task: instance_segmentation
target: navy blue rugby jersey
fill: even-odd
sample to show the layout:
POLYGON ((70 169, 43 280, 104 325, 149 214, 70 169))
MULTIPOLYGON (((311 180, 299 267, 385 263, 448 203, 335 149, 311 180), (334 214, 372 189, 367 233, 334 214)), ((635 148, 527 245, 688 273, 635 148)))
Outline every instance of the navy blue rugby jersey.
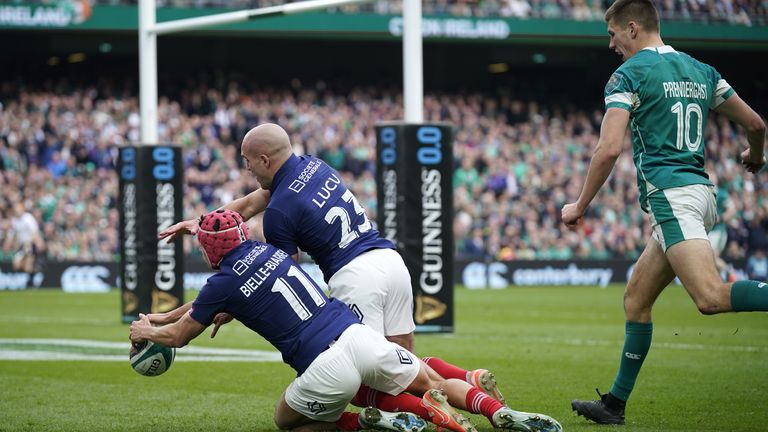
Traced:
POLYGON ((255 241, 247 241, 228 253, 222 260, 219 272, 211 276, 193 303, 191 317, 205 326, 211 325, 217 313, 226 312, 263 337, 282 353, 283 360, 301 374, 322 351, 348 327, 360 321, 343 302, 327 298, 319 287, 295 262, 287 253, 270 245, 255 241))
POLYGON ((340 174, 321 160, 310 156, 299 157, 292 155, 278 171, 273 179, 270 202, 264 214, 264 234, 267 242, 293 255, 300 249, 310 255, 322 271, 326 282, 342 267, 361 254, 372 249, 395 249, 394 243, 381 237, 368 218, 364 210, 352 193, 343 183, 340 174))

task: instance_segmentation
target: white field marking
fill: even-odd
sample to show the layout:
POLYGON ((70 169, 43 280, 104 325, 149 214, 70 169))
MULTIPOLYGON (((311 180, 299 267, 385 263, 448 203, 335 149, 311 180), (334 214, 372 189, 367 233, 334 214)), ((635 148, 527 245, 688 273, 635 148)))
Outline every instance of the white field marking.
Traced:
POLYGON ((116 320, 102 319, 89 319, 65 317, 57 317, 53 318, 49 317, 29 316, 0 316, 0 322, 14 323, 19 324, 19 323, 40 324, 75 324, 98 325, 113 325, 116 320))
MULTIPOLYGON (((69 353, 65 353, 52 351, 36 351, 0 350, 0 361, 6 360, 27 361, 76 361, 115 362, 128 362, 128 355, 109 355, 69 353)), ((191 362, 279 362, 282 360, 273 358, 273 356, 265 356, 261 358, 254 356, 250 357, 238 356, 187 356, 178 354, 174 361, 191 362)))
MULTIPOLYGON (((768 346, 734 345, 715 345, 680 343, 657 342, 652 344, 652 349, 666 349, 689 350, 712 351, 749 352, 768 352, 768 346)), ((543 337, 523 337, 519 339, 555 344, 562 344, 578 346, 608 346, 621 345, 620 341, 613 342, 606 340, 578 339, 563 339, 543 337)))
MULTIPOLYGON (((768 346, 740 345, 718 345, 660 342, 654 342, 651 349, 670 349, 683 350, 706 351, 747 352, 768 352, 768 346)), ((603 346, 607 347, 616 346, 621 346, 622 340, 605 340, 543 337, 520 336, 514 338, 515 340, 539 343, 578 346, 603 346)), ((432 337, 439 337, 449 339, 475 341, 477 336, 457 336, 454 334, 436 334, 432 337)), ((499 340, 502 338, 490 338, 494 340, 499 340)), ((510 339, 505 338, 506 342, 510 339)))
MULTIPOLYGON (((100 361, 126 361, 130 346, 130 342, 117 342, 65 339, 0 339, 0 360, 77 360, 100 361), (99 348, 111 350, 118 349, 125 350, 126 355, 63 352, 55 350, 55 346, 64 347, 99 348), (30 346, 29 350, 19 349, 19 345, 30 346), (13 345, 12 349, 5 348, 13 345)), ((177 349, 176 360, 183 361, 253 362, 282 362, 281 353, 273 351, 199 347, 187 347, 177 349)))

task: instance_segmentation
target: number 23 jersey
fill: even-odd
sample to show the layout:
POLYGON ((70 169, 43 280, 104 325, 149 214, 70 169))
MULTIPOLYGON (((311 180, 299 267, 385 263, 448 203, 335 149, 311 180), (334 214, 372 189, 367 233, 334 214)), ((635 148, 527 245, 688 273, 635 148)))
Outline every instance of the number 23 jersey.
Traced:
POLYGON ((340 174, 321 160, 310 156, 299 156, 292 155, 277 172, 272 182, 270 202, 264 214, 264 234, 267 242, 292 255, 300 249, 310 255, 322 271, 326 282, 340 269, 360 254, 373 249, 394 249, 394 243, 381 237, 368 218, 364 209, 343 182, 340 174))
POLYGON ((655 48, 644 48, 621 65, 610 78, 605 88, 605 109, 616 107, 630 111, 630 127, 633 145, 633 157, 637 172, 637 179, 642 207, 647 211, 647 196, 659 190, 693 184, 711 184, 704 169, 705 128, 709 109, 714 109, 735 92, 714 68, 668 46, 655 48))

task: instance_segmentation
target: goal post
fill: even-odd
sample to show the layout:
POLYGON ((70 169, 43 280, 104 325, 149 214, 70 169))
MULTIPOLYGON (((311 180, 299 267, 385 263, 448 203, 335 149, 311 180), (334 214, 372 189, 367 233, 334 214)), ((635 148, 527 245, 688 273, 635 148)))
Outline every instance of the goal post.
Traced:
POLYGON ((276 6, 156 23, 156 0, 139 0, 139 65, 140 141, 137 145, 121 148, 118 159, 120 226, 121 252, 119 286, 121 291, 121 320, 126 323, 138 319, 139 314, 166 312, 184 304, 184 284, 183 280, 184 256, 181 238, 169 244, 164 240, 158 240, 158 233, 183 219, 183 168, 181 148, 170 143, 159 143, 158 127, 157 36, 266 17, 291 14, 363 2, 371 0, 312 0, 276 6))

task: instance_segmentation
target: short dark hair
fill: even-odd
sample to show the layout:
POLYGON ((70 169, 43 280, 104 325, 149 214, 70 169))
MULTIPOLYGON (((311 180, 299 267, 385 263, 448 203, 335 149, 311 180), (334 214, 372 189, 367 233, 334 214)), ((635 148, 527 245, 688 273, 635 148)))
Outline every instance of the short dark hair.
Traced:
POLYGON ((655 6, 651 0, 616 0, 607 10, 604 17, 606 22, 613 20, 616 24, 623 26, 630 21, 634 21, 641 25, 644 29, 659 32, 659 15, 655 6))

